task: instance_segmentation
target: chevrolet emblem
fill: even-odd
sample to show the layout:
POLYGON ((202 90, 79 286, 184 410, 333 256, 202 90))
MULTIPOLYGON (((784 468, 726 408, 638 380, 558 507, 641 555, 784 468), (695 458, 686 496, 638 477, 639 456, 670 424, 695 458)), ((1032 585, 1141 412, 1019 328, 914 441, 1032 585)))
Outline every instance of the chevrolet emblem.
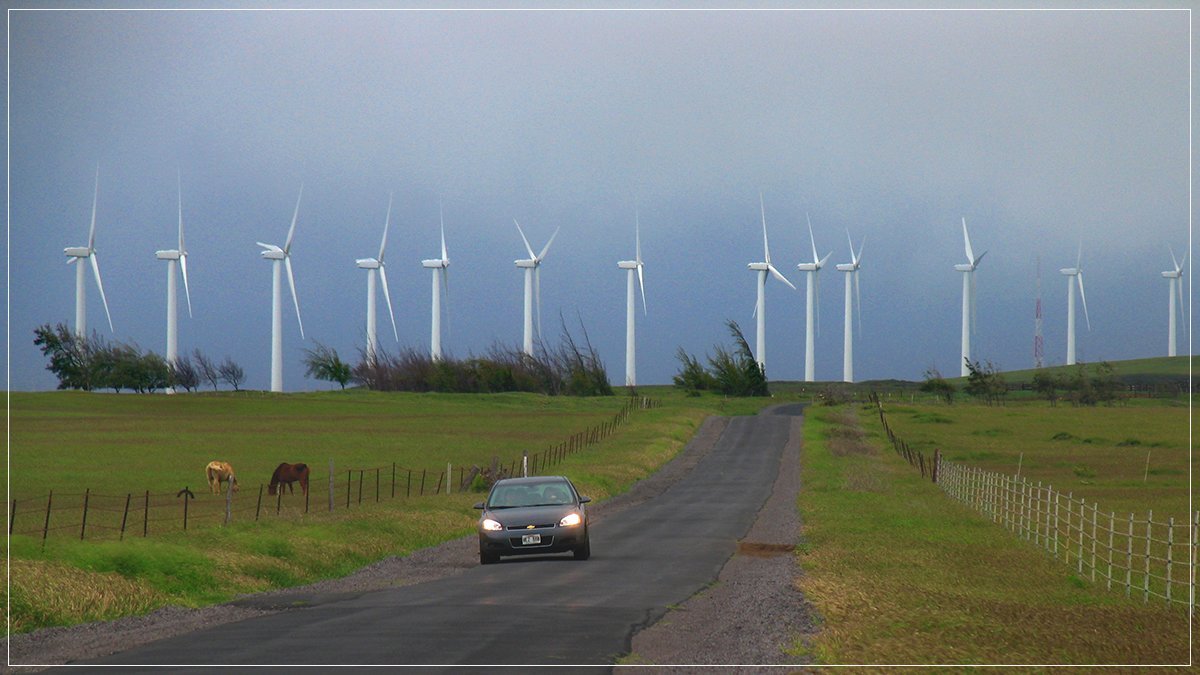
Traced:
POLYGON ((535 525, 534 525, 530 524, 532 525, 527 525, 527 528, 525 529, 534 529, 535 527, 535 525))

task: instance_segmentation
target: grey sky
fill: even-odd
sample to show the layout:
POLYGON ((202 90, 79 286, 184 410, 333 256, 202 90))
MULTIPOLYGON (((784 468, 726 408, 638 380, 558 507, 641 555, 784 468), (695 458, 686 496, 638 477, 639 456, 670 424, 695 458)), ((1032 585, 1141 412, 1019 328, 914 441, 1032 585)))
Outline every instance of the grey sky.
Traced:
MULTIPOLYGON (((767 289, 768 376, 799 380, 803 375, 804 279, 794 266, 809 256, 804 214, 811 216, 821 254, 835 252, 822 277, 817 379, 838 379, 842 363, 842 279, 831 263, 849 261, 845 233, 867 238, 861 276, 864 332, 855 349, 856 378, 918 378, 928 365, 957 374, 963 252, 959 218, 966 216, 976 251, 990 251, 977 272, 979 325, 973 353, 1009 369, 1032 366, 1035 256, 1041 254, 1047 361, 1065 360, 1066 281, 1057 268, 1073 265, 1080 240, 1092 330, 1079 332, 1078 355, 1086 362, 1166 354, 1168 245, 1181 257, 1188 248, 1189 12, 1173 11, 430 12, 10 11, 11 369, 13 389, 48 389, 56 383, 31 340, 35 325, 74 321, 74 278, 61 249, 86 243, 94 169, 100 163, 97 245, 117 338, 165 351, 165 266, 153 251, 174 246, 176 169, 181 170, 194 318, 180 314, 180 346, 241 362, 250 388, 267 388, 270 344, 270 270, 253 242, 283 243, 301 181, 305 186, 292 257, 308 341, 302 342, 285 294, 285 388, 325 387, 303 377, 301 350, 319 340, 352 357, 364 343, 365 277, 353 261, 376 253, 390 190, 396 195, 387 269, 402 346, 429 347, 430 279, 418 261, 436 255, 438 202, 443 202, 451 267, 445 347, 458 356, 520 341, 522 277, 511 261, 526 255, 511 219, 518 218, 536 248, 562 227, 541 271, 546 337, 555 339, 560 311, 572 325, 581 317, 616 383, 624 380, 624 275, 615 262, 632 257, 635 202, 641 216, 649 312, 638 325, 639 381, 669 383, 678 345, 698 355, 727 340, 723 321, 735 318, 753 342, 754 277, 745 264, 762 259, 758 196, 763 191, 773 260, 802 292, 771 282, 767 289)), ((89 278, 89 327, 108 329, 89 278)), ((382 306, 381 345, 397 349, 382 306)))

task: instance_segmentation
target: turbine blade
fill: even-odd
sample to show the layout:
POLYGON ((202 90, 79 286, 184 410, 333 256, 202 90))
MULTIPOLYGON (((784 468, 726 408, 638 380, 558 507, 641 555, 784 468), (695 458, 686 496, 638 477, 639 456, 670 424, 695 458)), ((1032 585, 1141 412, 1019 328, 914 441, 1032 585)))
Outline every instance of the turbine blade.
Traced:
POLYGON ((851 262, 852 264, 857 262, 853 245, 852 239, 847 228, 847 237, 851 255, 851 262))
POLYGON ((297 315, 298 324, 301 332, 302 339, 304 339, 304 334, 298 301, 298 297, 295 288, 292 266, 290 260, 290 255, 284 257, 284 260, 287 271, 288 279, 297 315))
POLYGON ((797 290, 795 286, 780 272, 772 265, 768 264, 768 268, 773 276, 781 281, 786 284, 794 290, 797 290))
POLYGON ((289 252, 293 237, 298 217, 298 211, 303 191, 303 183, 302 183, 295 208, 293 218, 283 250, 285 253, 289 252))
POLYGON ((820 277, 818 271, 814 270, 811 274, 813 275, 814 285, 815 318, 816 327, 816 335, 820 336, 820 304, 819 300, 820 294, 820 277))
POLYGON ((865 244, 866 237, 864 235, 864 240, 860 244, 859 248, 858 253, 853 262, 854 262, 856 266, 861 263, 862 253, 863 248, 865 244))
POLYGON ((395 320, 387 281, 386 268, 382 265, 378 268, 382 284, 383 292, 391 321, 395 338, 398 342, 398 332, 395 320))
POLYGON ((814 258, 815 261, 818 268, 823 267, 826 263, 832 254, 832 251, 823 258, 818 261, 814 258))
POLYGON ((514 224, 516 225, 529 255, 530 259, 536 259, 536 258, 527 238, 526 238, 521 227, 514 217, 514 224))
POLYGON ((972 335, 976 334, 977 309, 976 294, 976 281, 974 275, 974 270, 968 272, 969 278, 970 314, 970 331, 972 335))
POLYGON ((986 249, 984 252, 979 255, 979 257, 974 260, 973 265, 976 266, 979 264, 986 255, 988 251, 986 249))
POLYGON ((187 271, 187 265, 186 263, 187 257, 186 253, 181 253, 180 258, 180 266, 185 289, 185 295, 187 302, 189 318, 192 318, 192 307, 190 301, 190 294, 187 271))
POLYGON ((94 251, 88 256, 101 297, 110 328, 110 332, 115 332, 112 323, 106 298, 103 287, 96 254, 94 251))
POLYGON ((965 250, 968 261, 971 265, 975 264, 975 259, 970 241, 966 223, 965 221, 965 217, 962 217, 962 222, 965 245, 965 250))
POLYGON ((385 226, 382 237, 379 253, 377 259, 380 263, 382 265, 384 258, 388 232, 390 225, 390 213, 392 209, 393 201, 393 193, 389 193, 389 202, 387 212, 385 219, 385 226))
POLYGON ((1082 272, 1081 271, 1076 275, 1083 307, 1085 314, 1085 319, 1089 332, 1090 330, 1090 319, 1088 315, 1087 305, 1082 276, 1082 272))
POLYGON ((769 250, 765 217, 765 208, 763 202, 763 196, 760 190, 760 211, 762 215, 763 236, 764 242, 764 261, 770 266, 771 260, 769 250))
POLYGON ((536 258, 539 262, 543 259, 558 233, 560 228, 556 228, 555 232, 553 233, 551 237, 536 258))
POLYGON ((806 219, 810 233, 810 241, 812 249, 813 259, 813 263, 823 264, 824 260, 818 263, 818 257, 817 248, 815 245, 815 238, 813 233, 813 229, 811 224, 811 220, 808 213, 806 211, 806 219))
POLYGON ((178 249, 182 257, 185 253, 182 213, 181 173, 177 174, 178 188, 178 249))
POLYGON ((539 342, 542 338, 542 329, 540 311, 540 265, 534 267, 535 304, 537 325, 537 331, 539 342))
POLYGON ((91 193, 91 227, 88 228, 88 250, 90 251, 96 247, 96 198, 100 196, 100 165, 96 165, 96 185, 91 193))
POLYGON ((1077 262, 1075 268, 1077 269, 1081 269, 1081 265, 1082 245, 1080 241, 1077 253, 1077 262))
POLYGON ((439 201, 439 216, 440 222, 441 244, 441 258, 444 265, 448 260, 448 258, 444 232, 444 216, 442 204, 439 201))
POLYGON ((642 297, 644 315, 647 315, 646 301, 644 289, 643 266, 639 261, 637 268, 638 279, 642 297))
POLYGON ((282 253, 284 249, 280 249, 278 246, 261 242, 256 242, 256 244, 265 249, 271 251, 279 252, 282 253))
POLYGON ((1183 288, 1182 277, 1172 280, 1176 287, 1178 298, 1177 306, 1179 310, 1181 319, 1186 323, 1186 310, 1183 304, 1183 288))
POLYGON ((1169 249, 1174 269, 1176 272, 1180 272, 1181 266, 1179 262, 1177 262, 1175 255, 1173 251, 1173 247, 1169 245, 1169 249))
POLYGON ((639 267, 639 278, 640 276, 640 270, 642 263, 642 259, 640 241, 640 217, 635 209, 635 231, 636 253, 635 259, 639 267))
POLYGON ((856 269, 851 272, 853 276, 853 284, 855 292, 855 301, 854 312, 855 312, 858 324, 858 334, 860 337, 862 333, 861 318, 861 294, 858 275, 860 270, 856 269))

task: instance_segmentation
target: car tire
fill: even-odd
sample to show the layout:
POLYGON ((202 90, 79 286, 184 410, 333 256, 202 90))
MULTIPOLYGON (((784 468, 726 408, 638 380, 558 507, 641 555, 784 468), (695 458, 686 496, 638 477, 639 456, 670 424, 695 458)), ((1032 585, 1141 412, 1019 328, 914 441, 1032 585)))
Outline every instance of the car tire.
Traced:
POLYGON ((496 564, 499 560, 499 556, 495 554, 489 554, 481 551, 479 556, 481 565, 496 564))
POLYGON ((585 539, 582 545, 573 550, 574 558, 576 560, 588 560, 590 557, 590 539, 585 539))

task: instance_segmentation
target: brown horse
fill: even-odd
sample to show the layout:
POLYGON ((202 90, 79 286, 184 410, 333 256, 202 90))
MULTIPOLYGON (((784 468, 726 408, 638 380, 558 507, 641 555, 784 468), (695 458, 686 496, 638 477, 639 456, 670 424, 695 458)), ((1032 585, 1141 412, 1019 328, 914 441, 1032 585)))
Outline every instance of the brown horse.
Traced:
POLYGON ((235 492, 239 489, 237 480, 232 467, 228 462, 213 460, 206 467, 206 475, 212 494, 221 494, 220 483, 227 482, 230 488, 235 492))
POLYGON ((268 495, 276 495, 281 483, 287 486, 290 494, 294 494, 293 482, 299 481, 304 495, 308 494, 309 474, 309 467, 303 463, 290 464, 281 462, 275 470, 271 478, 268 490, 268 495))

